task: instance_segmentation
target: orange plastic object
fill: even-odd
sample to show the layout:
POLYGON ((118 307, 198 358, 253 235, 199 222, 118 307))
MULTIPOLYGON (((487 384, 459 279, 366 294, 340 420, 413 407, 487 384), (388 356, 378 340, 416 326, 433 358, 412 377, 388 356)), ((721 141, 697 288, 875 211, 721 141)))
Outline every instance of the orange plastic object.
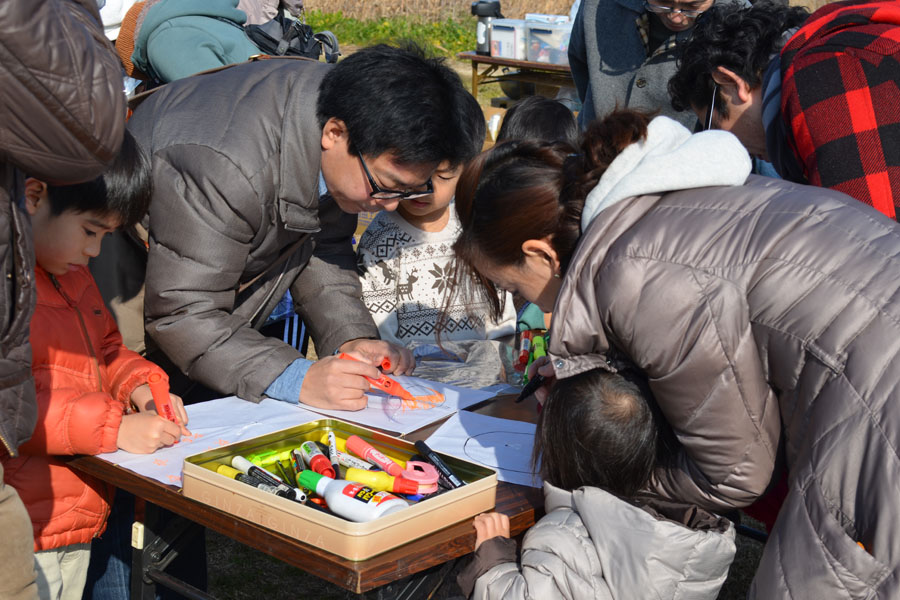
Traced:
MULTIPOLYGON (((413 401, 413 396, 397 382, 383 374, 377 379, 366 377, 372 386, 388 394, 402 399, 406 401, 413 401)), ((339 358, 358 361, 359 360, 345 353, 340 353, 339 358)))
POLYGON ((169 395, 169 382, 158 373, 153 373, 148 377, 148 382, 153 399, 158 414, 171 421, 177 423, 178 421, 171 403, 169 395))

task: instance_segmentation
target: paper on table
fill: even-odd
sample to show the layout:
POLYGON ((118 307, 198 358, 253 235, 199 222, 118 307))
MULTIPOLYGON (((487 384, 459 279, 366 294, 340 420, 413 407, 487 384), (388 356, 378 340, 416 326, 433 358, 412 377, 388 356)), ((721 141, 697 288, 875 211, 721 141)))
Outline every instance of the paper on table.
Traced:
POLYGON ((163 483, 180 487, 184 459, 189 456, 222 446, 319 419, 318 415, 295 405, 271 399, 263 399, 258 405, 233 396, 186 406, 189 421, 188 428, 192 434, 171 447, 163 448, 152 454, 132 454, 122 450, 97 456, 102 459, 163 483))
POLYGON ((542 482, 538 475, 532 475, 531 459, 536 425, 525 422, 498 418, 462 410, 442 424, 427 440, 428 445, 434 450, 459 457, 496 470, 500 481, 541 488, 542 482))
POLYGON ((406 389, 418 394, 413 390, 426 388, 443 395, 445 399, 443 403, 416 409, 406 408, 401 400, 373 390, 367 394, 368 402, 367 407, 359 411, 332 410, 309 407, 314 411, 347 421, 403 435, 440 420, 458 411, 496 395, 494 391, 477 390, 459 387, 409 376, 395 376, 390 376, 406 389))

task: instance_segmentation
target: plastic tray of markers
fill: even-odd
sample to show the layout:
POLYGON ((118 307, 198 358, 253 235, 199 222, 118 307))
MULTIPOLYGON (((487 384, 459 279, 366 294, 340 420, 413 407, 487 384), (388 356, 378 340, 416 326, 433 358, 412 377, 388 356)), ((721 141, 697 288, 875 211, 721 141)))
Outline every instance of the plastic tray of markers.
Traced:
POLYGON ((251 456, 294 448, 307 441, 319 441, 330 431, 343 440, 355 434, 389 457, 405 461, 419 453, 413 443, 368 428, 331 418, 318 420, 204 452, 184 459, 183 492, 185 496, 350 560, 364 560, 489 510, 495 506, 497 478, 494 470, 458 457, 441 453, 436 453, 466 485, 428 496, 400 510, 367 522, 353 522, 330 512, 303 504, 262 490, 217 472, 221 464, 231 465, 234 456, 251 456))

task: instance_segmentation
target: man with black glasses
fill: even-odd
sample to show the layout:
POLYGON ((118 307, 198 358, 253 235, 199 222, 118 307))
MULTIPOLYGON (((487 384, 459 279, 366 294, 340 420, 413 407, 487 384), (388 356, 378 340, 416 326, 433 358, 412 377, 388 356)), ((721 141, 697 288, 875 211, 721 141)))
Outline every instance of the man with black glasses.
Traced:
POLYGON ((690 36, 695 20, 716 2, 739 1, 733 0, 584 0, 576 16, 568 49, 570 67, 583 108, 578 117, 582 128, 595 119, 602 117, 617 107, 657 112, 675 119, 691 129, 697 124, 694 116, 676 111, 671 107, 667 89, 668 81, 675 72, 679 44, 690 36))
POLYGON ((362 299, 351 241, 360 211, 395 210, 400 200, 432 193, 431 175, 440 162, 460 163, 470 152, 461 109, 468 94, 457 75, 438 59, 426 58, 419 49, 377 46, 360 50, 334 66, 305 60, 275 59, 253 62, 169 84, 149 97, 136 110, 128 126, 152 158, 154 193, 146 224, 149 235, 144 308, 148 337, 184 375, 217 393, 257 401, 266 396, 294 403, 353 410, 366 407, 367 377, 378 378, 376 366, 389 357, 395 372, 410 372, 414 364, 410 353, 378 339, 378 332, 362 299), (321 358, 316 363, 304 359, 294 347, 257 331, 288 288, 321 358), (340 360, 333 354, 352 351, 366 361, 340 360))

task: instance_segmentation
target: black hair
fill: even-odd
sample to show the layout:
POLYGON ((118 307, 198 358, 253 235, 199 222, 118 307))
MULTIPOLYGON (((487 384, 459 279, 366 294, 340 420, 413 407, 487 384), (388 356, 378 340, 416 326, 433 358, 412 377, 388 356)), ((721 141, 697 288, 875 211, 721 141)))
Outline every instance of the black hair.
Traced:
POLYGON ((650 118, 646 113, 621 109, 591 123, 577 148, 567 143, 532 140, 512 140, 501 143, 470 161, 461 175, 456 188, 455 206, 462 230, 454 244, 454 274, 450 288, 444 299, 445 310, 459 300, 465 304, 482 300, 490 305, 492 318, 499 320, 502 314, 501 297, 493 283, 478 271, 478 264, 488 263, 500 266, 520 265, 524 259, 522 245, 526 240, 550 238, 563 272, 567 269, 581 235, 581 216, 586 197, 618 154, 628 146, 645 138, 650 118))
POLYGON ((46 185, 51 214, 57 216, 66 211, 81 213, 89 212, 116 217, 122 226, 127 227, 135 224, 146 214, 151 197, 151 169, 150 162, 132 135, 126 130, 120 151, 107 169, 97 178, 80 184, 66 185, 46 185))
POLYGON ((484 145, 486 132, 486 124, 484 114, 478 101, 464 88, 460 87, 456 92, 460 112, 460 131, 462 138, 462 152, 459 157, 448 158, 451 162, 451 167, 455 167, 468 161, 481 152, 484 145))
POLYGON ((504 116, 503 121, 497 136, 497 143, 515 139, 536 139, 553 142, 565 142, 577 147, 579 136, 579 131, 577 123, 571 110, 559 101, 539 96, 528 96, 518 102, 509 109, 504 116))
MULTIPOLYGON (((713 88, 712 74, 720 65, 740 76, 752 89, 761 84, 763 73, 774 56, 779 52, 786 41, 783 36, 785 32, 803 23, 810 16, 806 8, 788 6, 768 1, 762 1, 748 7, 740 3, 717 4, 704 13, 694 25, 691 37, 682 47, 677 70, 668 85, 673 107, 678 111, 692 109, 705 110, 710 108, 713 88)), ((716 101, 717 111, 727 118, 729 113, 724 102, 716 101)))
POLYGON ((599 487, 621 497, 628 498, 647 486, 658 460, 660 441, 659 417, 654 409, 652 396, 643 378, 632 372, 612 373, 604 369, 595 369, 555 381, 539 417, 532 460, 535 467, 540 461, 540 474, 545 481, 569 491, 585 486, 599 487))
POLYGON ((320 86, 317 104, 317 116, 321 127, 332 117, 341 120, 347 128, 351 153, 358 152, 368 156, 377 156, 390 150, 399 164, 438 163, 447 159, 454 165, 464 163, 471 155, 471 134, 463 130, 471 105, 459 91, 465 90, 459 77, 441 58, 427 57, 420 46, 409 43, 403 47, 378 45, 361 49, 340 62, 325 76, 320 86))

